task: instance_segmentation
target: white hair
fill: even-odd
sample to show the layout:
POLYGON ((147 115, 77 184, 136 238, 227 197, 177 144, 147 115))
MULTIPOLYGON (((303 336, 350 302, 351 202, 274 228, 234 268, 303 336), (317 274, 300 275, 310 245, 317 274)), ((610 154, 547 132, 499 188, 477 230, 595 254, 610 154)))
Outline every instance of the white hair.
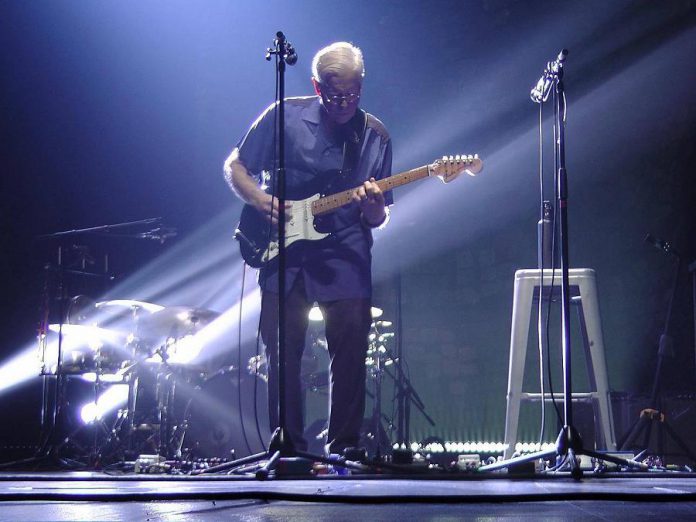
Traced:
POLYGON ((317 52, 312 62, 312 74, 315 80, 320 84, 324 83, 334 76, 344 71, 354 73, 356 77, 363 78, 365 73, 363 57, 362 52, 359 48, 348 42, 335 42, 325 47, 317 52))

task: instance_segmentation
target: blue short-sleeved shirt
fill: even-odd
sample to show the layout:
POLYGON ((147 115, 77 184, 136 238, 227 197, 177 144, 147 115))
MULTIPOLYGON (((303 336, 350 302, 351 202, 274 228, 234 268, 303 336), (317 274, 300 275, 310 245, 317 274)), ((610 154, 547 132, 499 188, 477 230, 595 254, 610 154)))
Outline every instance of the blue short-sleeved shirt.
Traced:
MULTIPOLYGON (((356 187, 373 176, 377 180, 390 176, 392 166, 392 153, 389 135, 380 121, 369 115, 361 119, 360 133, 365 133, 360 144, 360 154, 351 170, 344 170, 344 139, 329 130, 326 124, 326 115, 318 96, 287 98, 285 106, 285 130, 286 199, 290 200, 303 199, 317 193, 325 195, 356 187)), ((371 296, 371 261, 372 231, 361 224, 359 204, 351 203, 329 214, 317 217, 315 221, 318 230, 332 234, 318 241, 302 241, 290 245, 286 254, 286 289, 290 289, 300 273, 304 278, 308 299, 320 302, 354 298, 366 298, 371 296)), ((238 145, 240 159, 250 173, 261 181, 263 172, 274 172, 276 107, 274 103, 257 119, 238 145)), ((278 292, 277 271, 261 269, 260 284, 265 291, 278 292)), ((393 203, 391 192, 385 192, 386 205, 393 203)))

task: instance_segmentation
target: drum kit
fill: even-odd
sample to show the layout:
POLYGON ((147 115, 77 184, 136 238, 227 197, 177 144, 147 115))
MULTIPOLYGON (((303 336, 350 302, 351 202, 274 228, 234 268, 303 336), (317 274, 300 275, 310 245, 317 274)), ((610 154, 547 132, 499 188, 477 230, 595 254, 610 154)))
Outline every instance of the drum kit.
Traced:
MULTIPOLYGON (((81 412, 83 423, 103 425, 105 436, 98 440, 95 436, 90 458, 98 461, 125 459, 133 455, 154 453, 169 458, 180 458, 187 427, 187 406, 176 400, 178 387, 184 386, 189 391, 185 395, 190 404, 195 390, 206 380, 206 368, 195 362, 202 348, 195 335, 220 316, 217 312, 198 308, 177 306, 169 307, 136 300, 115 300, 96 302, 86 296, 78 295, 69 300, 64 322, 49 325, 46 333, 40 337, 41 375, 59 380, 79 379, 93 383, 93 402, 87 404, 81 412), (107 416, 101 399, 117 386, 128 390, 119 396, 126 398, 124 407, 118 411, 111 426, 106 426, 102 417, 107 416)), ((57 412, 66 407, 65 394, 59 393, 60 386, 56 386, 57 412)), ((62 447, 76 436, 75 432, 61 442, 62 447)), ((44 412, 49 406, 44 402, 44 412)))
MULTIPOLYGON (((224 456, 211 454, 202 447, 199 452, 197 437, 202 444, 232 450, 229 444, 222 444, 232 435, 220 433, 214 444, 198 435, 207 430, 195 423, 215 424, 214 419, 222 416, 221 409, 231 408, 231 397, 202 397, 206 393, 221 390, 220 370, 205 367, 196 360, 203 348, 195 336, 221 314, 207 309, 179 306, 167 306, 136 300, 113 300, 97 302, 84 295, 69 298, 64 323, 49 324, 46 334, 40 337, 41 376, 61 379, 65 382, 76 379, 90 383, 92 401, 85 404, 81 412, 83 425, 62 439, 61 448, 92 425, 102 434, 93 437, 87 458, 94 464, 131 460, 142 454, 156 454, 167 459, 224 456), (117 409, 115 415, 105 411, 102 398, 109 395, 120 397, 120 401, 111 401, 112 408, 117 409), (211 419, 202 419, 208 401, 221 402, 211 419), (195 447, 184 448, 184 442, 195 447)), ((310 336, 303 362, 302 382, 305 390, 316 393, 328 393, 329 374, 324 369, 328 360, 327 342, 322 330, 323 318, 317 306, 310 311, 310 336)), ((375 408, 380 409, 373 417, 381 419, 380 390, 385 369, 396 361, 387 345, 395 333, 389 331, 391 321, 379 320, 383 310, 373 307, 368 351, 365 362, 368 376, 374 383, 375 408)), ((264 382, 268 379, 266 355, 255 355, 248 360, 248 374, 264 382)), ((56 388, 56 401, 59 411, 72 403, 56 388)), ((225 422, 225 432, 235 431, 229 421, 225 422)), ((224 373, 236 371, 236 366, 224 367, 224 373)), ((385 433, 381 426, 368 432, 385 433)))
MULTIPOLYGON (((95 258, 86 247, 74 244, 77 239, 104 236, 156 239, 161 243, 176 232, 162 226, 161 218, 150 219, 59 232, 38 237, 57 245, 57 263, 46 263, 39 338, 40 374, 43 378, 41 455, 63 457, 67 445, 73 444, 75 458, 86 457, 91 465, 130 460, 144 454, 155 454, 166 459, 199 458, 204 439, 212 453, 205 457, 226 458, 219 452, 237 449, 240 431, 249 450, 241 420, 246 412, 235 410, 233 396, 242 397, 242 382, 268 381, 265 356, 257 355, 249 360, 246 381, 238 366, 205 366, 199 362, 210 358, 198 334, 220 316, 217 312, 195 307, 162 305, 135 299, 119 299, 96 301, 87 295, 107 292, 115 279, 109 254, 104 254, 103 271, 96 270, 95 258), (134 227, 158 227, 143 233, 133 233, 134 227), (84 440, 91 439, 87 456, 84 440), (80 388, 81 397, 75 397, 74 388, 80 388), (82 405, 79 415, 75 416, 76 406, 82 405), (91 401, 85 401, 85 390, 91 401)), ((310 311, 311 341, 305 353, 303 384, 308 392, 327 393, 329 384, 327 342, 321 331, 322 316, 318 307, 310 311)), ((378 395, 382 377, 392 364, 401 373, 388 345, 394 333, 389 330, 391 323, 382 319, 383 310, 373 307, 369 349, 366 358, 367 373, 378 395)), ((252 419, 260 431, 255 405, 252 419)), ((374 415, 381 431, 381 414, 374 415)), ((259 402, 254 388, 254 405, 259 402)))

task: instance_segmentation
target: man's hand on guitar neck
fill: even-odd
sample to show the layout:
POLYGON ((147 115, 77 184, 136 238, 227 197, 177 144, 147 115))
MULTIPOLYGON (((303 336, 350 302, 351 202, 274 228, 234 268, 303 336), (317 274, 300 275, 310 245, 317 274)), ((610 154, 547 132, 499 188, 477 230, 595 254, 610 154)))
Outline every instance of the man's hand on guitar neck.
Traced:
POLYGON ((357 188, 353 196, 353 201, 359 204, 361 209, 363 223, 369 227, 378 227, 383 224, 386 218, 386 212, 384 196, 380 188, 373 177, 369 181, 364 182, 361 186, 357 188))

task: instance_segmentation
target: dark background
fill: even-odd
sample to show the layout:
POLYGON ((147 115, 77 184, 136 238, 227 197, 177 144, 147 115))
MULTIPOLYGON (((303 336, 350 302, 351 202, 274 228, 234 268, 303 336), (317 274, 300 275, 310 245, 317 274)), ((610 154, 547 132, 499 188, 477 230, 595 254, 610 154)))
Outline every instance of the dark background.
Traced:
MULTIPOLYGON (((39 234, 158 216, 180 231, 176 241, 163 244, 125 238, 81 238, 97 259, 106 251, 121 282, 108 295, 174 305, 201 306, 223 312, 236 302, 241 291, 239 258, 231 235, 241 206, 226 189, 221 173, 223 160, 256 115, 274 99, 273 65, 263 58, 277 30, 285 31, 301 58, 287 73, 287 94, 310 94, 310 63, 315 50, 336 40, 351 40, 364 50, 367 71, 362 104, 383 121, 393 136, 395 173, 421 165, 445 154, 480 153, 486 170, 475 179, 459 179, 446 187, 431 179, 396 192, 391 225, 377 235, 375 250, 376 303, 395 318, 397 289, 401 288, 403 345, 413 382, 438 426, 430 428, 414 413, 412 441, 435 435, 447 440, 502 440, 514 270, 536 266, 536 222, 538 218, 538 108, 527 96, 545 66, 564 47, 570 50, 566 71, 571 266, 596 269, 610 384, 614 390, 633 393, 649 391, 676 261, 643 242, 646 232, 669 241, 684 254, 672 325, 676 357, 665 366, 665 389, 676 394, 695 391, 693 314, 687 265, 696 258, 693 169, 695 165, 696 12, 694 1, 417 1, 271 2, 212 1, 0 2, 2 232, 0 238, 3 307, 0 317, 0 365, 31 344, 38 323, 44 264, 55 257, 55 244, 35 239, 39 234)), ((0 394, 2 424, 36 418, 37 377, 0 394)), ((550 104, 545 113, 546 173, 551 174, 550 104)), ((522 438, 535 439, 537 420, 523 426, 522 438)), ((526 388, 535 388, 535 365, 530 361, 526 388)), ((559 366, 558 346, 552 346, 552 364, 559 366)))

